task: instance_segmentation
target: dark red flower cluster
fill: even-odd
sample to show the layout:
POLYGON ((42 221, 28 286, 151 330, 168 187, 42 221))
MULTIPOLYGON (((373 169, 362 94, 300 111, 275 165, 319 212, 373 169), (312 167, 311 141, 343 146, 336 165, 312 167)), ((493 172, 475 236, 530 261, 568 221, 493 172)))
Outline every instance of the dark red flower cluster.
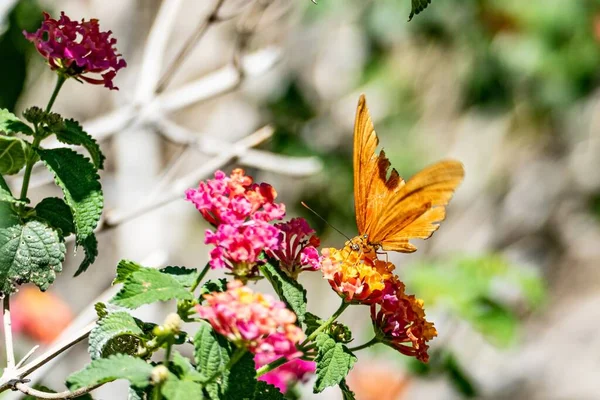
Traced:
POLYGON ((126 62, 115 50, 116 39, 111 37, 112 31, 101 32, 98 23, 97 19, 79 22, 73 21, 62 12, 58 20, 52 19, 49 14, 44 13, 44 20, 41 27, 34 33, 23 32, 26 38, 34 44, 39 53, 46 59, 52 70, 56 70, 65 76, 83 80, 92 84, 102 84, 110 89, 119 89, 112 84, 117 72, 126 66, 126 62), (100 74, 101 79, 86 76, 90 74, 100 74))

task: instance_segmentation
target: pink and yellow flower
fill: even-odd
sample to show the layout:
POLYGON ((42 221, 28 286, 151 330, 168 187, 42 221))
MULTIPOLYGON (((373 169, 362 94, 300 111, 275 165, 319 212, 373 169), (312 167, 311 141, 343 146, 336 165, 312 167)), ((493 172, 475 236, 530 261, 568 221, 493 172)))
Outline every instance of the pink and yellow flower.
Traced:
POLYGON ((280 261, 280 267, 291 277, 296 279, 301 271, 315 271, 320 269, 321 259, 317 249, 320 244, 319 238, 315 235, 315 231, 310 227, 305 219, 301 218, 294 218, 288 222, 275 224, 275 226, 280 232, 280 237, 281 245, 279 249, 270 251, 270 255, 276 258, 280 261))
POLYGON ((282 219, 285 214, 285 205, 273 202, 277 195, 276 191, 269 185, 265 183, 257 184, 241 169, 235 169, 229 177, 221 171, 216 172, 214 178, 200 183, 197 189, 190 189, 186 191, 186 198, 195 205, 207 222, 216 227, 216 231, 207 230, 205 243, 216 246, 211 252, 210 264, 214 268, 230 268, 236 276, 243 278, 250 277, 256 273, 256 264, 262 251, 271 251, 279 249, 281 241, 279 229, 269 223, 273 221, 282 219))
POLYGON ((388 283, 393 277, 394 264, 373 258, 360 251, 353 250, 349 245, 340 250, 334 248, 322 249, 323 258, 321 264, 321 268, 324 278, 328 280, 333 289, 348 302, 364 304, 372 304, 380 300, 388 283))
POLYGON ((397 350, 403 354, 416 357, 420 361, 427 362, 429 358, 427 342, 437 336, 437 332, 433 324, 425 319, 425 314, 422 300, 418 299, 413 295, 406 295, 404 284, 395 278, 386 289, 379 303, 371 305, 371 317, 375 328, 378 332, 378 336, 382 337, 382 342, 397 350))
POLYGON ((292 311, 288 310, 283 302, 276 300, 271 296, 253 292, 238 279, 229 283, 225 292, 208 294, 204 296, 206 304, 197 306, 197 311, 200 317, 207 320, 216 332, 224 336, 239 347, 244 347, 255 353, 274 345, 276 339, 268 337, 276 335, 277 343, 279 347, 283 346, 287 349, 295 349, 296 344, 305 337, 302 331, 296 324, 296 316, 292 311))
POLYGON ((303 382, 307 380, 309 376, 316 371, 316 362, 303 360, 299 358, 303 353, 297 351, 296 346, 282 334, 273 334, 266 338, 255 350, 255 364, 257 369, 282 357, 286 357, 289 361, 275 369, 261 376, 259 379, 275 386, 279 388, 282 393, 286 393, 289 388, 298 382, 303 382))
POLYGON ((101 32, 97 19, 79 22, 73 21, 62 12, 58 20, 52 19, 46 12, 41 27, 34 33, 23 32, 26 39, 34 43, 37 50, 47 61, 52 70, 55 70, 67 77, 72 77, 83 80, 92 84, 102 84, 110 89, 119 89, 113 85, 113 80, 120 69, 126 67, 126 62, 115 50, 116 39, 111 37, 112 31, 101 32), (88 76, 87 74, 100 74, 101 79, 88 76))

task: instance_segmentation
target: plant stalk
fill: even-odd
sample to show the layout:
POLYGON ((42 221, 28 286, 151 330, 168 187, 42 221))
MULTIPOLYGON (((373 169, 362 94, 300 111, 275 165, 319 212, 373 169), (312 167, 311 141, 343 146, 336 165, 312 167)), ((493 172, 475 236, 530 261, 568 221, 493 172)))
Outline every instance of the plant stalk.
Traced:
POLYGON ((15 369, 15 359, 13 343, 12 330, 12 326, 10 308, 10 299, 8 294, 5 294, 3 301, 3 322, 5 341, 7 364, 7 369, 15 369))
POLYGON ((371 340, 367 342, 362 345, 351 348, 349 350, 354 352, 355 351, 361 350, 372 346, 377 343, 379 343, 379 338, 376 336, 371 339, 371 340))
MULTIPOLYGON (((20 196, 20 201, 26 201, 30 180, 33 167, 35 163, 35 158, 32 154, 28 154, 27 159, 20 196)), ((59 92, 67 78, 59 73, 55 87, 52 94, 46 107, 45 112, 49 112, 51 109, 57 97, 59 92)), ((43 135, 38 131, 38 127, 36 124, 35 128, 34 139, 32 145, 32 149, 38 148, 40 144, 43 139, 43 135)))
POLYGON ((318 335, 320 333, 332 324, 346 309, 350 304, 342 300, 342 303, 336 312, 324 323, 318 328, 310 335, 306 339, 300 346, 303 347, 308 343, 316 338, 318 335))
POLYGON ((51 109, 56 99, 59 92, 63 85, 66 80, 66 77, 60 74, 59 73, 58 77, 54 90, 46 107, 45 112, 49 112, 51 109))

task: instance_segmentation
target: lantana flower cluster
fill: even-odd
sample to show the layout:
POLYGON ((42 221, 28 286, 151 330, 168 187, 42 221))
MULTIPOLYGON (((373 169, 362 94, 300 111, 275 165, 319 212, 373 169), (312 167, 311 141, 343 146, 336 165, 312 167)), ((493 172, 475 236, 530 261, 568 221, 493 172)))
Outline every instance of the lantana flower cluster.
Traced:
POLYGON ((210 253, 210 263, 213 268, 229 268, 238 276, 250 276, 256 273, 254 267, 263 251, 271 251, 280 249, 281 243, 280 231, 269 222, 282 219, 285 214, 285 205, 274 202, 277 194, 273 187, 265 183, 257 184, 241 169, 235 169, 229 177, 223 171, 217 171, 212 179, 200 183, 198 189, 189 189, 186 193, 187 200, 193 203, 207 221, 216 227, 216 231, 206 230, 205 243, 216 246, 210 253))
POLYGON ((288 222, 275 224, 275 226, 280 232, 280 247, 269 252, 272 257, 277 258, 280 262, 280 267, 291 277, 296 279, 301 271, 315 271, 320 269, 321 257, 317 249, 320 244, 320 239, 315 235, 315 231, 311 228, 305 219, 301 218, 294 218, 288 222))
POLYGON ((309 374, 315 371, 315 363, 298 359, 303 354, 297 350, 296 346, 304 337, 304 333, 296 324, 296 315, 285 307, 285 303, 277 300, 270 296, 254 292, 240 281, 236 280, 229 283, 225 292, 204 295, 206 305, 196 307, 200 317, 207 320, 218 333, 224 336, 239 347, 246 348, 254 354, 257 369, 283 356, 292 361, 260 377, 264 380, 279 387, 284 393, 287 389, 288 384, 303 380, 309 374))
POLYGON ((286 393, 290 386, 298 382, 305 382, 316 370, 316 363, 298 358, 303 354, 296 349, 296 345, 287 339, 284 335, 278 333, 268 336, 257 349, 255 353, 255 365, 257 369, 274 361, 282 357, 286 357, 289 361, 275 369, 261 376, 258 380, 262 380, 279 388, 282 393, 286 393))
POLYGON ((413 356, 425 363, 428 359, 428 347, 427 342, 438 335, 432 323, 426 320, 422 301, 411 295, 405 295, 405 286, 393 272, 396 267, 390 262, 379 260, 375 253, 366 253, 361 250, 354 249, 352 243, 348 242, 343 249, 339 250, 333 248, 323 249, 322 270, 324 278, 328 280, 331 286, 346 302, 370 305, 372 320, 376 331, 381 341, 406 355, 413 356))
POLYGON ((126 62, 117 51, 115 47, 116 39, 111 37, 112 31, 102 32, 96 19, 78 21, 73 21, 61 11, 60 19, 56 20, 52 18, 47 13, 43 13, 44 19, 40 28, 33 33, 23 32, 24 36, 35 45, 36 49, 47 61, 52 70, 56 70, 65 77, 72 77, 76 79, 80 79, 92 84, 101 84, 110 89, 118 89, 113 83, 116 73, 126 66, 126 62), (87 74, 100 74, 100 77, 91 77, 87 74))
POLYGON ((404 284, 396 278, 388 284, 380 302, 371 304, 371 316, 375 329, 384 338, 382 342, 394 348, 403 354, 416 357, 420 361, 427 362, 429 358, 427 351, 429 347, 427 342, 437 336, 437 332, 433 324, 425 319, 425 314, 422 300, 418 299, 413 295, 406 295, 404 284))
POLYGON ((328 248, 322 250, 323 258, 321 267, 324 278, 328 280, 332 288, 348 302, 363 304, 370 304, 380 301, 387 283, 394 277, 393 271, 395 267, 392 263, 368 257, 364 252, 353 250, 350 246, 346 246, 342 249, 328 248))

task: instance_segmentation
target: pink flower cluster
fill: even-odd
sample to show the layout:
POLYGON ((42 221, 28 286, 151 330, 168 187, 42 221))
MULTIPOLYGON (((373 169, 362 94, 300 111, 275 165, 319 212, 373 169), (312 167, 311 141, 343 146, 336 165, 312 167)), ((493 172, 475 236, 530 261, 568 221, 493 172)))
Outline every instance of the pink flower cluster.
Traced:
POLYGON ((303 354, 297 351, 296 346, 280 334, 275 334, 266 338, 256 350, 254 361, 257 369, 282 357, 286 357, 289 361, 277 368, 261 376, 259 379, 275 386, 279 388, 282 393, 286 393, 289 387, 298 382, 303 382, 312 374, 316 371, 316 362, 303 360, 298 358, 303 354))
POLYGON ((288 310, 283 302, 276 300, 270 296, 254 292, 237 279, 229 283, 225 292, 210 294, 204 296, 207 305, 197 307, 200 318, 207 319, 215 331, 222 335, 240 347, 245 347, 255 354, 256 369, 284 356, 291 361, 262 376, 261 379, 278 387, 284 393, 291 384, 306 379, 307 375, 315 371, 315 363, 298 359, 303 354, 297 350, 296 346, 304 337, 302 330, 295 324, 296 316, 292 311, 288 310))
POLYGON ((310 227, 305 219, 301 218, 293 218, 290 222, 274 224, 280 231, 280 238, 281 244, 280 248, 269 252, 271 256, 279 259, 281 268, 289 274, 295 280, 301 271, 314 271, 320 269, 321 259, 317 248, 320 244, 319 238, 315 235, 315 231, 310 227))
POLYGON ((119 89, 114 86, 112 81, 120 69, 126 67, 126 63, 115 50, 116 38, 110 38, 111 31, 101 33, 97 19, 79 22, 73 21, 62 12, 59 20, 52 19, 48 14, 44 12, 44 20, 41 27, 34 33, 23 32, 26 38, 34 44, 39 53, 46 59, 52 70, 56 70, 65 75, 71 77, 79 78, 89 83, 96 84, 102 84, 110 89, 119 89), (101 79, 93 78, 82 75, 89 73, 101 74, 101 79))
POLYGON ((199 315, 210 323, 215 331, 224 336, 239 347, 247 347, 252 353, 274 351, 279 352, 282 348, 288 351, 294 350, 297 343, 304 338, 304 332, 295 324, 296 316, 292 311, 288 310, 283 302, 276 300, 270 296, 254 292, 237 279, 227 284, 227 292, 213 293, 203 296, 207 304, 195 306, 199 315))
POLYGON ((278 229, 268 223, 274 220, 281 220, 285 214, 285 206, 274 202, 277 195, 276 191, 269 185, 265 183, 257 184, 241 169, 235 169, 229 177, 221 171, 215 172, 215 179, 200 182, 198 189, 190 189, 186 191, 186 199, 193 203, 207 221, 217 228, 215 232, 207 229, 205 243, 217 246, 210 252, 211 259, 210 263, 213 268, 231 268, 234 272, 246 271, 245 275, 249 275, 261 252, 279 249, 281 240, 278 229))

